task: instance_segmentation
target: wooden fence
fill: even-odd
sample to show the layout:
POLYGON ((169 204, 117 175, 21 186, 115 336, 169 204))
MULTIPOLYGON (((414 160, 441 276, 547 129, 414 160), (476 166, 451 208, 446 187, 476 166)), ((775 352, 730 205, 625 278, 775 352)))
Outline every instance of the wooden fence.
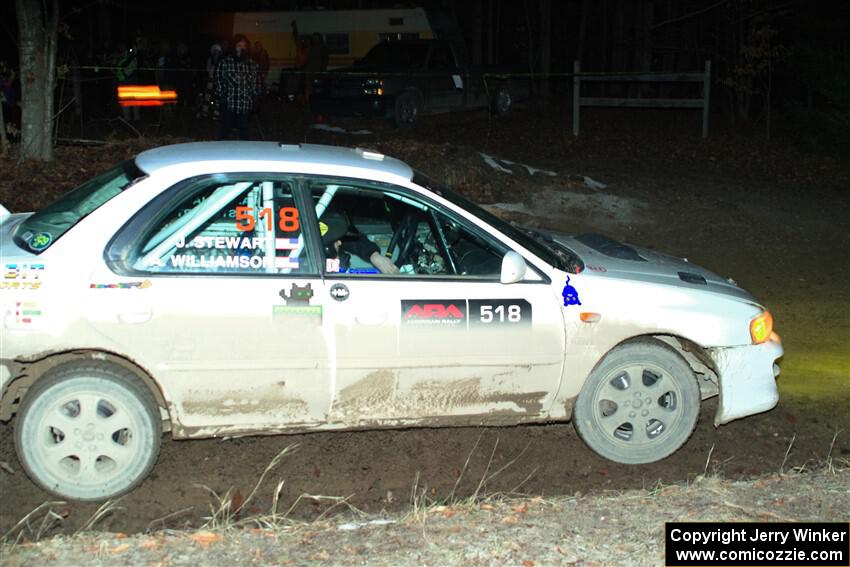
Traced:
POLYGON ((593 106, 598 107, 639 107, 662 108, 687 108, 702 109, 703 120, 702 127, 702 137, 707 139, 708 131, 711 73, 710 74, 711 62, 706 60, 704 73, 581 73, 579 61, 574 61, 573 71, 573 136, 579 136, 580 108, 593 106), (581 97, 581 84, 585 82, 649 82, 658 83, 703 82, 702 96, 698 98, 626 98, 604 97, 581 97))

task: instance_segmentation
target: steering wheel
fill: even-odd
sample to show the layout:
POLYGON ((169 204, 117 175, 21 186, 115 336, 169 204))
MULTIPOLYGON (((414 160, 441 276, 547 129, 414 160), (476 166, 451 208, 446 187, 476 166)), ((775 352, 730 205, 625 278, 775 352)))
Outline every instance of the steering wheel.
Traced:
POLYGON ((399 249, 399 253, 395 261, 396 265, 400 267, 407 263, 414 246, 416 234, 416 229, 418 225, 418 216, 412 212, 408 212, 402 219, 392 236, 387 249, 390 254, 398 245, 399 249))

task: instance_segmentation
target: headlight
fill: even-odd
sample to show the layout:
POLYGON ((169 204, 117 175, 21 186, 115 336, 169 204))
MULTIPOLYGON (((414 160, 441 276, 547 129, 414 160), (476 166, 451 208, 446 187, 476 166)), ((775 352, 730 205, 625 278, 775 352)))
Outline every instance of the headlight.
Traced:
POLYGON ((766 310, 750 321, 750 334, 754 345, 755 344, 760 344, 765 342, 771 335, 773 331, 773 318, 770 312, 766 310))
POLYGON ((369 95, 374 95, 381 96, 383 93, 383 81, 379 79, 367 79, 363 81, 362 86, 364 94, 369 95))

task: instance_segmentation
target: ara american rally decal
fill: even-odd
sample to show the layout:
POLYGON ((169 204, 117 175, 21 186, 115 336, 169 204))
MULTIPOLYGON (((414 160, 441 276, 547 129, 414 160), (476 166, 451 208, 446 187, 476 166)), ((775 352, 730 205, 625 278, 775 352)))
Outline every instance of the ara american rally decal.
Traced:
POLYGON ((483 327, 502 325, 530 325, 532 321, 532 306, 526 299, 475 299, 471 300, 449 299, 401 300, 401 317, 403 325, 424 326, 435 326, 455 328, 467 328, 471 325, 483 327))
POLYGON ((443 327, 466 328, 467 301, 460 299, 430 299, 426 300, 401 300, 401 311, 402 323, 406 325, 438 326, 443 327))

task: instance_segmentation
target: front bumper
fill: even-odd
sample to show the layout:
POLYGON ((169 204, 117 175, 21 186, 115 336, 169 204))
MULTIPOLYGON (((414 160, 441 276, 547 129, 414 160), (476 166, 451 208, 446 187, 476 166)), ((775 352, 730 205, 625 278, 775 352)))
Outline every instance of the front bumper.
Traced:
POLYGON ((309 98, 312 115, 337 116, 377 116, 381 117, 388 116, 389 110, 393 106, 387 96, 366 96, 355 98, 327 96, 319 93, 315 93, 309 98))
POLYGON ((764 344, 709 349, 709 354, 713 360, 718 373, 719 383, 719 405, 714 422, 716 426, 744 417, 766 411, 776 406, 779 398, 776 377, 781 372, 776 361, 785 353, 779 336, 774 334, 764 344))

